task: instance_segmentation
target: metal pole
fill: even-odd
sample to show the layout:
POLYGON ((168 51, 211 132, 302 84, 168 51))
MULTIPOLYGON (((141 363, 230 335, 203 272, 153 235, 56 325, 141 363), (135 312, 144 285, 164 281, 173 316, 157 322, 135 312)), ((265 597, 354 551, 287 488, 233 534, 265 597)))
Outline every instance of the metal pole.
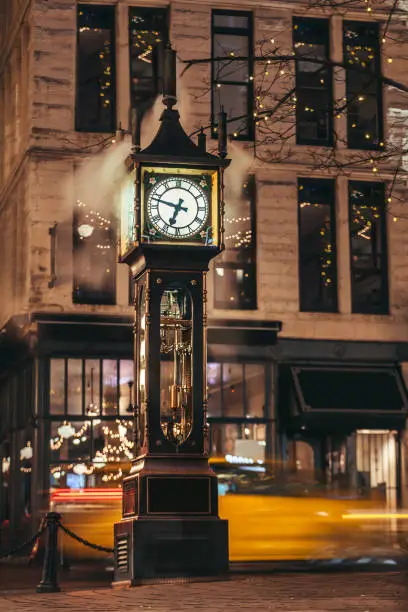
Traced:
POLYGON ((58 555, 58 528, 61 515, 55 512, 48 512, 45 517, 46 525, 46 546, 44 559, 42 580, 37 587, 37 592, 42 593, 48 593, 61 591, 57 581, 58 555))

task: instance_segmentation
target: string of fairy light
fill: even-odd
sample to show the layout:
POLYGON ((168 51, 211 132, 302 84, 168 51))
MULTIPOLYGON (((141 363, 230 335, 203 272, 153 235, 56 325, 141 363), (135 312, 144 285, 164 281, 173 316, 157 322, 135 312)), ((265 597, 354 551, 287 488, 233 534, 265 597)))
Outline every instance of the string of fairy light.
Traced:
POLYGON ((112 248, 112 239, 110 234, 112 229, 112 221, 97 211, 91 209, 87 212, 87 205, 82 200, 77 199, 76 203, 79 210, 78 215, 77 230, 80 240, 84 240, 92 235, 96 229, 107 232, 105 235, 105 242, 99 241, 96 245, 96 249, 105 250, 112 248))
MULTIPOLYGON (((109 112, 111 112, 112 97, 114 94, 112 83, 112 39, 105 38, 101 46, 98 54, 98 58, 101 64, 103 79, 99 80, 99 96, 102 102, 102 108, 106 109, 109 112)), ((88 25, 81 24, 78 29, 80 34, 108 32, 112 32, 112 28, 102 28, 95 25, 88 25)), ((85 14, 83 10, 80 10, 78 14, 82 22, 88 19, 92 22, 92 12, 85 14)))
MULTIPOLYGON (((369 241, 373 239, 372 233, 372 229, 377 220, 381 220, 381 212, 385 212, 386 208, 377 204, 375 201, 367 201, 368 195, 356 189, 352 189, 350 194, 351 200, 351 220, 350 227, 353 236, 369 241)), ((330 217, 326 217, 319 232, 321 237, 321 245, 319 257, 320 261, 320 274, 323 283, 325 287, 333 286, 333 281, 332 274, 334 269, 333 262, 333 229, 330 217)), ((299 202, 300 209, 304 209, 310 207, 318 208, 327 205, 319 203, 304 200, 299 202)), ((304 189, 303 185, 299 185, 299 192, 304 189)), ((391 202, 393 198, 389 197, 386 201, 391 202)), ((396 216, 393 221, 397 221, 396 216)))
MULTIPOLYGON (((102 450, 97 450, 92 461, 84 463, 73 462, 68 464, 52 466, 51 473, 57 480, 72 470, 77 473, 92 474, 97 470, 103 469, 106 464, 112 464, 125 461, 132 461, 133 455, 134 442, 128 438, 128 430, 132 431, 133 424, 132 420, 117 419, 111 424, 104 424, 101 428, 104 438, 104 445, 102 450), (78 465, 82 467, 79 470, 78 465)), ((91 425, 92 424, 94 428, 101 424, 101 419, 95 419, 92 421, 86 421, 77 431, 71 422, 67 420, 63 421, 58 428, 58 434, 50 439, 50 447, 52 451, 60 451, 64 444, 81 445, 79 444, 89 442, 91 425)), ((111 480, 120 480, 123 474, 121 467, 115 472, 102 475, 102 481, 107 482, 111 480)), ((77 461, 82 461, 79 457, 77 461)))
MULTIPOLYGON (((350 39, 350 43, 345 45, 345 63, 351 67, 355 65, 359 68, 370 70, 372 65, 378 61, 377 49, 375 44, 360 44, 361 35, 349 29, 343 34, 350 39)), ((278 69, 279 76, 290 75, 290 53, 284 61, 276 56, 276 49, 268 55, 266 53, 264 57, 255 58, 256 62, 260 61, 264 63, 263 76, 267 77, 270 72, 270 64, 279 62, 278 69)), ((261 96, 256 96, 253 115, 256 126, 267 124, 273 113, 273 109, 266 109, 262 98, 268 95, 268 90, 261 96)), ((342 112, 346 110, 351 103, 355 102, 362 105, 369 103, 370 97, 362 90, 355 100, 351 94, 348 99, 342 98, 342 108, 335 109, 335 115, 338 119, 342 112)), ((296 55, 296 51, 302 47, 306 47, 311 50, 317 49, 317 45, 303 41, 296 41, 293 46, 294 50, 291 55, 296 55)), ((367 130, 363 136, 367 143, 372 140, 376 146, 383 148, 385 144, 367 130)), ((384 45, 389 37, 388 33, 389 19, 383 31, 382 37, 378 42, 384 45)), ((316 113, 316 109, 310 103, 303 108, 304 113, 312 114, 316 113)), ((235 51, 225 49, 225 58, 231 57, 232 59, 236 57, 235 51)), ((292 108, 296 108, 298 100, 295 94, 291 98, 292 108)), ((230 137, 236 138, 240 136, 240 131, 234 130, 230 137)), ((229 85, 215 82, 216 90, 229 85)), ((365 0, 368 12, 373 11, 369 1, 365 0)), ((248 81, 254 81, 254 74, 248 75, 248 81)), ((394 61, 392 57, 387 57, 386 61, 390 64, 394 61)), ((320 80, 321 85, 325 85, 325 79, 323 75, 320 80)), ((352 128, 359 128, 358 123, 354 121, 352 128)), ((378 168, 374 165, 373 172, 377 172, 378 168)), ((298 29, 298 24, 294 24, 294 30, 298 29)), ((270 39, 271 44, 275 43, 275 39, 270 39)), ((217 131, 216 127, 212 126, 213 132, 217 131)), ((307 61, 307 54, 302 60, 307 61)), ((238 118, 231 117, 231 122, 238 118)), ((374 75, 375 80, 380 75, 374 75)), ((245 58, 239 57, 240 62, 245 58)), ((326 58, 320 58, 324 62, 326 58)), ((317 55, 314 59, 318 60, 317 55)))

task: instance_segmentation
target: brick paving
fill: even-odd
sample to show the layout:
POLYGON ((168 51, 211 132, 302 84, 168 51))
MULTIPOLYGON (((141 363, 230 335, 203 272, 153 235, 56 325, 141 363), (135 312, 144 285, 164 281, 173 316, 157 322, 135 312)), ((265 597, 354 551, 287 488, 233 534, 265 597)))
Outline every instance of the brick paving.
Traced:
POLYGON ((183 612, 190 610, 214 612, 235 611, 272 611, 301 612, 305 611, 322 612, 351 612, 355 610, 367 612, 382 611, 408 611, 408 571, 374 573, 370 572, 330 574, 326 573, 304 574, 300 573, 233 576, 226 581, 153 584, 131 588, 102 588, 67 590, 57 594, 38 594, 31 592, 3 592, 0 596, 0 612, 35 612, 40 611, 101 612, 139 612, 149 610, 153 612, 183 612))

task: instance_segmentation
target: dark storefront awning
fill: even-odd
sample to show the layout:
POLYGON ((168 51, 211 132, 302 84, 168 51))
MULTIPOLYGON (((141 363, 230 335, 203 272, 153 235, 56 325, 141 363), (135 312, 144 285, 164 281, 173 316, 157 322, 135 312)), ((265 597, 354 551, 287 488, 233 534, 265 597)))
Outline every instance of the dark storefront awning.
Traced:
POLYGON ((382 367, 361 367, 356 364, 348 367, 330 367, 294 366, 290 367, 292 387, 295 401, 293 417, 298 421, 313 428, 321 428, 336 424, 339 429, 367 428, 372 429, 383 427, 389 429, 397 429, 404 426, 408 408, 407 392, 399 370, 396 366, 382 367))

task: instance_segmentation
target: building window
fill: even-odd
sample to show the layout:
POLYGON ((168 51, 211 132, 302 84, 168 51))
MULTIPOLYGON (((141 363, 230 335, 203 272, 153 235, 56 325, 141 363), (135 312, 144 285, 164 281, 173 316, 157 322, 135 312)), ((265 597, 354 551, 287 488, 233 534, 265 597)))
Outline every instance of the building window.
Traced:
POLYGON ((143 111, 150 107, 161 90, 161 83, 163 63, 163 51, 168 38, 168 13, 166 9, 156 8, 131 7, 129 11, 129 34, 131 97, 131 106, 143 111))
POLYGON ((344 47, 344 59, 346 67, 347 126, 348 147, 358 149, 374 149, 383 147, 382 94, 379 37, 379 27, 377 23, 350 22, 346 21, 344 25, 343 41, 344 47))
POLYGON ((327 63, 330 58, 329 43, 329 21, 325 19, 312 19, 295 17, 293 21, 293 44, 296 57, 296 140, 297 144, 322 145, 333 145, 332 124, 333 100, 332 83, 332 69, 327 63))
POLYGON ((381 183, 375 183, 351 181, 349 185, 350 252, 351 260, 351 278, 352 312, 361 313, 384 314, 388 313, 388 293, 385 196, 385 185, 381 183))
POLYGON ((133 360, 99 359, 95 358, 89 359, 50 359, 50 397, 49 412, 51 416, 61 416, 87 419, 91 417, 110 417, 125 416, 132 413, 132 409, 128 406, 132 403, 133 365, 133 360))
POLYGON ((77 88, 76 111, 76 129, 81 131, 98 132, 114 132, 116 127, 115 78, 115 8, 111 6, 104 6, 79 4, 77 16, 77 88))
POLYGON ((218 114, 222 108, 227 113, 228 121, 228 131, 234 138, 244 140, 252 140, 254 135, 253 122, 253 68, 252 13, 243 12, 214 10, 212 16, 212 114, 213 136, 216 137, 216 127, 218 114), (234 56, 244 58, 243 60, 233 60, 234 56), (217 60, 215 58, 227 58, 217 60))
POLYGON ((243 184, 242 195, 239 200, 235 201, 231 211, 227 211, 225 219, 225 251, 217 258, 214 269, 214 307, 222 309, 237 309, 248 310, 257 308, 256 273, 256 219, 255 215, 256 203, 255 177, 251 174, 243 184))
POLYGON ((221 363, 208 363, 207 368, 208 400, 208 418, 242 418, 246 419, 255 418, 265 418, 265 366, 261 364, 221 363))
POLYGON ((92 210, 81 200, 77 200, 74 214, 73 233, 73 255, 74 265, 73 298, 74 303, 89 304, 116 304, 116 263, 117 259, 115 225, 114 219, 92 210))
POLYGON ((51 461, 50 475, 51 485, 56 488, 78 488, 104 486, 111 480, 121 480, 123 463, 128 467, 133 455, 133 397, 132 390, 134 377, 132 360, 122 359, 54 359, 50 360, 49 406, 51 461))
POLYGON ((264 459, 265 453, 267 423, 266 418, 266 397, 265 366, 261 364, 215 363, 208 363, 207 368, 208 396, 208 417, 211 428, 211 452, 212 456, 228 455, 250 457, 255 460, 264 459))
POLYGON ((314 312, 337 312, 336 251, 335 211, 335 184, 333 180, 319 179, 307 179, 301 178, 298 182, 299 255, 299 272, 300 310, 314 312))

